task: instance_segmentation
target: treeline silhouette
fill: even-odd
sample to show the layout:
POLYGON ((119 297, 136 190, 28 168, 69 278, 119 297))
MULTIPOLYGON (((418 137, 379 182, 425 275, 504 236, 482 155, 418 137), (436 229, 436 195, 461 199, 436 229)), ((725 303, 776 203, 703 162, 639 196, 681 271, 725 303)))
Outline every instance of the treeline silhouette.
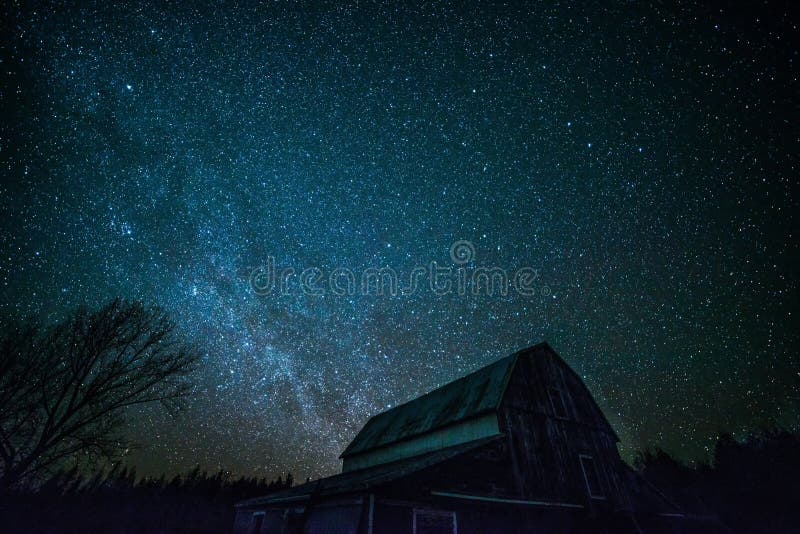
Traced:
MULTIPOLYGON (((0 495, 0 532, 49 533, 172 534, 228 533, 233 525, 235 503, 291 487, 294 482, 291 474, 271 480, 264 478, 233 477, 224 471, 209 473, 198 467, 187 473, 171 477, 138 477, 134 469, 120 467, 87 475, 76 469, 61 471, 34 488, 20 489, 0 495)), ((638 472, 667 498, 687 514, 716 517, 733 532, 800 532, 798 501, 800 494, 800 435, 783 429, 770 428, 753 432, 738 441, 729 434, 720 435, 710 460, 690 465, 679 461, 663 450, 655 449, 641 453, 634 464, 638 472)))
POLYGON ((776 532, 800 532, 800 435, 784 429, 766 428, 752 432, 739 441, 729 434, 722 434, 718 439, 710 461, 691 465, 678 461, 663 450, 657 449, 640 454, 635 466, 642 476, 688 513, 717 516, 733 532, 759 533, 776 532))
POLYGON ((292 473, 273 479, 250 477, 234 477, 222 470, 211 474, 197 467, 183 475, 138 478, 134 468, 117 467, 109 471, 101 471, 89 476, 83 474, 76 468, 59 472, 33 489, 20 489, 0 495, 0 532, 49 533, 81 533, 158 534, 221 533, 230 532, 233 523, 235 502, 289 488, 293 485, 292 473))

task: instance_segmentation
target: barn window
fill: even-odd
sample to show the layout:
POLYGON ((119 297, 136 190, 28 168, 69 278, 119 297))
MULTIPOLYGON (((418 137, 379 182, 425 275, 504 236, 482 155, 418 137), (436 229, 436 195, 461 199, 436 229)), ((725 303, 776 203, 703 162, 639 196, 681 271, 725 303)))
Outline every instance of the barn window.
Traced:
POLYGON ((567 418, 568 414, 566 402, 562 390, 557 388, 549 388, 548 391, 552 409, 555 416, 561 418, 567 418))
POLYGON ((579 455, 581 466, 588 492, 590 497, 596 499, 600 499, 604 498, 603 492, 601 487, 599 474, 593 457, 586 455, 579 455))
POLYGON ((414 509, 413 514, 413 534, 457 534, 457 522, 455 512, 414 509))
POLYGON ((251 523, 250 534, 259 534, 262 528, 264 520, 265 514, 264 512, 258 512, 253 514, 251 523))

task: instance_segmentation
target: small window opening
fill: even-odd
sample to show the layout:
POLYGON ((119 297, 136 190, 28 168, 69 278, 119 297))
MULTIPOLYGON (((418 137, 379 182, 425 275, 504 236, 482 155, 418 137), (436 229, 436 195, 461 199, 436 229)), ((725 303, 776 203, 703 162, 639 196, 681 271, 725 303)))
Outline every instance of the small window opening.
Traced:
POLYGON ((567 407, 563 392, 557 388, 549 388, 548 391, 552 409, 555 416, 561 418, 567 418, 568 414, 567 407))
POLYGON ((601 487, 599 474, 594 460, 591 456, 585 455, 580 455, 580 461, 583 474, 589 496, 594 499, 600 499, 604 498, 603 492, 601 487))
POLYGON ((250 531, 250 534, 259 534, 262 528, 264 520, 265 514, 262 512, 258 512, 253 514, 250 531))

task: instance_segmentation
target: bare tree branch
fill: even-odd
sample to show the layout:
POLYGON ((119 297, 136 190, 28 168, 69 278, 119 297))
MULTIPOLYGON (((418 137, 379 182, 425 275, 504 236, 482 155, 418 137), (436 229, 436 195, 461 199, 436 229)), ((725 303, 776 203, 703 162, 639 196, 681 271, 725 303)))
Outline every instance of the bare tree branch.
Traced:
POLYGON ((79 308, 60 323, 46 328, 31 319, 21 323, 7 322, 0 324, 0 488, 26 482, 66 460, 88 454, 110 458, 127 446, 118 434, 124 423, 125 408, 139 404, 158 402, 167 405, 186 396, 191 390, 188 379, 198 360, 198 351, 178 337, 174 324, 162 309, 117 299, 92 314, 84 308, 79 308))

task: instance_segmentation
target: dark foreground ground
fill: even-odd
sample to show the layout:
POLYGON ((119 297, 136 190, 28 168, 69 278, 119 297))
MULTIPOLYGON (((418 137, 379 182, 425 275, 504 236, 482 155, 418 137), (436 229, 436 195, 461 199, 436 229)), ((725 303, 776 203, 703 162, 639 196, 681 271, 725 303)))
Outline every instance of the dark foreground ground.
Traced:
POLYGON ((242 500, 287 488, 292 485, 291 475, 270 482, 265 479, 230 479, 222 473, 209 475, 196 469, 191 473, 171 479, 137 479, 133 473, 121 471, 86 480, 73 471, 59 474, 36 491, 6 493, 0 497, 0 533, 61 534, 153 534, 226 533, 231 531, 234 518, 234 504, 242 500))

